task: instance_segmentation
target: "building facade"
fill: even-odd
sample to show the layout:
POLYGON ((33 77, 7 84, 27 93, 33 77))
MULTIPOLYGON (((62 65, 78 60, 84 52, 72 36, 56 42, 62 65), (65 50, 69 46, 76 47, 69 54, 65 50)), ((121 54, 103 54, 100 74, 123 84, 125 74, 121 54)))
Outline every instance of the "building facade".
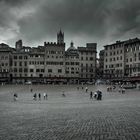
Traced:
POLYGON ((64 32, 63 34, 61 30, 57 35, 57 42, 44 42, 44 46, 32 47, 23 46, 22 40, 17 41, 15 45, 15 48, 12 48, 5 44, 1 44, 0 47, 0 77, 1 81, 6 82, 6 79, 10 79, 9 82, 18 83, 23 83, 27 81, 37 82, 44 83, 57 83, 61 82, 66 83, 66 82, 73 83, 78 83, 84 81, 84 82, 88 81, 92 81, 95 80, 96 72, 96 54, 97 44, 95 43, 87 43, 86 47, 79 47, 76 49, 73 42, 71 42, 70 47, 66 50, 64 39, 64 32))
POLYGON ((104 46, 104 78, 109 79, 113 79, 111 78, 118 79, 122 79, 126 77, 140 76, 140 39, 136 38, 132 39, 131 39, 124 41, 117 41, 116 43, 109 45, 104 46))
POLYGON ((0 82, 7 81, 7 83, 10 79, 10 77, 11 69, 10 69, 12 62, 11 55, 12 57, 11 48, 6 44, 2 43, 1 45, 0 43, 0 82))

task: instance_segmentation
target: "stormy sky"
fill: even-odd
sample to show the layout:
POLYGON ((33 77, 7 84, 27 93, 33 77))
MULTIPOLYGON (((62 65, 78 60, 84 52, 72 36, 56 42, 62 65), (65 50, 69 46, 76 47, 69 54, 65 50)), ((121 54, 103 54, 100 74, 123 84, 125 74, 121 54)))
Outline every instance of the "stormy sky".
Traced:
POLYGON ((103 46, 109 44, 118 40, 123 40, 136 37, 139 37, 140 29, 140 0, 0 0, 0 43, 4 42, 14 47, 15 42, 21 38, 26 46, 34 46, 43 45, 43 41, 50 42, 56 41, 56 36, 57 32, 61 29, 65 34, 65 38, 66 46, 68 49, 70 41, 74 41, 75 47, 80 46, 85 46, 87 42, 98 42, 98 50, 103 49, 103 46))

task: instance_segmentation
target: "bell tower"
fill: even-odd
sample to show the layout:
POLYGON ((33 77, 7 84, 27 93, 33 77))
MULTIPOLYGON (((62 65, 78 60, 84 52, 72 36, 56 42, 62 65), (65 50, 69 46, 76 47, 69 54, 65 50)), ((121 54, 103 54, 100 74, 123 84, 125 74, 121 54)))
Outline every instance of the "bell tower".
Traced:
POLYGON ((58 34, 57 32, 57 43, 60 44, 64 44, 64 33, 62 33, 61 29, 58 34))

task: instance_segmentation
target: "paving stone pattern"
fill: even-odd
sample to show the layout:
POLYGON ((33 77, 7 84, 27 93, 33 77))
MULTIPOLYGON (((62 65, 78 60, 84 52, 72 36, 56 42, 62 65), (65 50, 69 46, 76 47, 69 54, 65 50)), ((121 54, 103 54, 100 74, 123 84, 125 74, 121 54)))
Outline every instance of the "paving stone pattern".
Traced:
POLYGON ((106 86, 102 85, 98 86, 89 86, 89 92, 88 93, 81 89, 77 90, 76 86, 52 86, 40 85, 29 87, 31 86, 13 85, 6 85, 0 87, 0 140, 140 140, 140 90, 127 90, 125 94, 120 94, 117 90, 112 92, 106 92, 106 86), (89 98, 89 93, 90 92, 99 89, 103 91, 103 100, 99 101, 89 98), (48 100, 43 100, 43 96, 41 100, 33 101, 32 98, 34 92, 43 94, 45 91, 48 95, 48 100), (14 92, 18 93, 18 101, 14 102, 12 96, 14 92), (65 91, 66 97, 62 97, 61 94, 65 91), (30 88, 33 88, 33 93, 30 92, 30 88))

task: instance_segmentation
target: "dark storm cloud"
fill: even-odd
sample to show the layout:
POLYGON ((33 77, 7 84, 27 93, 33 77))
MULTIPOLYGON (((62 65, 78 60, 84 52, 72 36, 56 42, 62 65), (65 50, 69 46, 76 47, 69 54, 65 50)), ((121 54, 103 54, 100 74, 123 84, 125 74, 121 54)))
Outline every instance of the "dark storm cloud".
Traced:
MULTIPOLYGON (((138 36, 140 32, 140 1, 138 0, 77 0, 19 0, 0 0, 0 16, 2 20, 0 20, 0 31, 6 30, 5 39, 9 42, 15 41, 17 39, 22 38, 26 42, 32 44, 35 42, 47 41, 54 40, 56 36, 56 32, 61 28, 65 33, 66 41, 74 40, 78 45, 88 41, 92 42, 95 41, 99 43, 99 45, 108 44, 112 41, 119 39, 123 39, 132 38, 138 36), (6 39, 8 33, 8 38, 6 39)), ((1 35, 0 38, 4 39, 1 35)))
POLYGON ((1 5, 2 3, 6 3, 4 4, 14 6, 21 5, 27 1, 29 0, 0 0, 1 5))
POLYGON ((23 30, 25 31, 24 27, 26 27, 27 31, 27 33, 29 28, 30 30, 32 25, 37 27, 37 31, 38 29, 40 31, 40 35, 42 34, 43 37, 46 33, 52 34, 56 33, 57 30, 61 28, 66 32, 70 33, 71 34, 82 34, 80 33, 88 34, 92 35, 93 33, 97 35, 103 35, 106 29, 105 29, 104 25, 106 13, 105 14, 106 5, 107 5, 105 1, 103 0, 87 0, 89 1, 81 0, 70 0, 72 1, 64 0, 55 0, 55 2, 49 1, 45 2, 35 15, 35 16, 30 19, 34 24, 30 24, 31 26, 29 26, 29 21, 25 21, 24 18, 21 22, 22 27, 23 25, 23 30), (41 31, 43 30, 44 32, 41 31))

